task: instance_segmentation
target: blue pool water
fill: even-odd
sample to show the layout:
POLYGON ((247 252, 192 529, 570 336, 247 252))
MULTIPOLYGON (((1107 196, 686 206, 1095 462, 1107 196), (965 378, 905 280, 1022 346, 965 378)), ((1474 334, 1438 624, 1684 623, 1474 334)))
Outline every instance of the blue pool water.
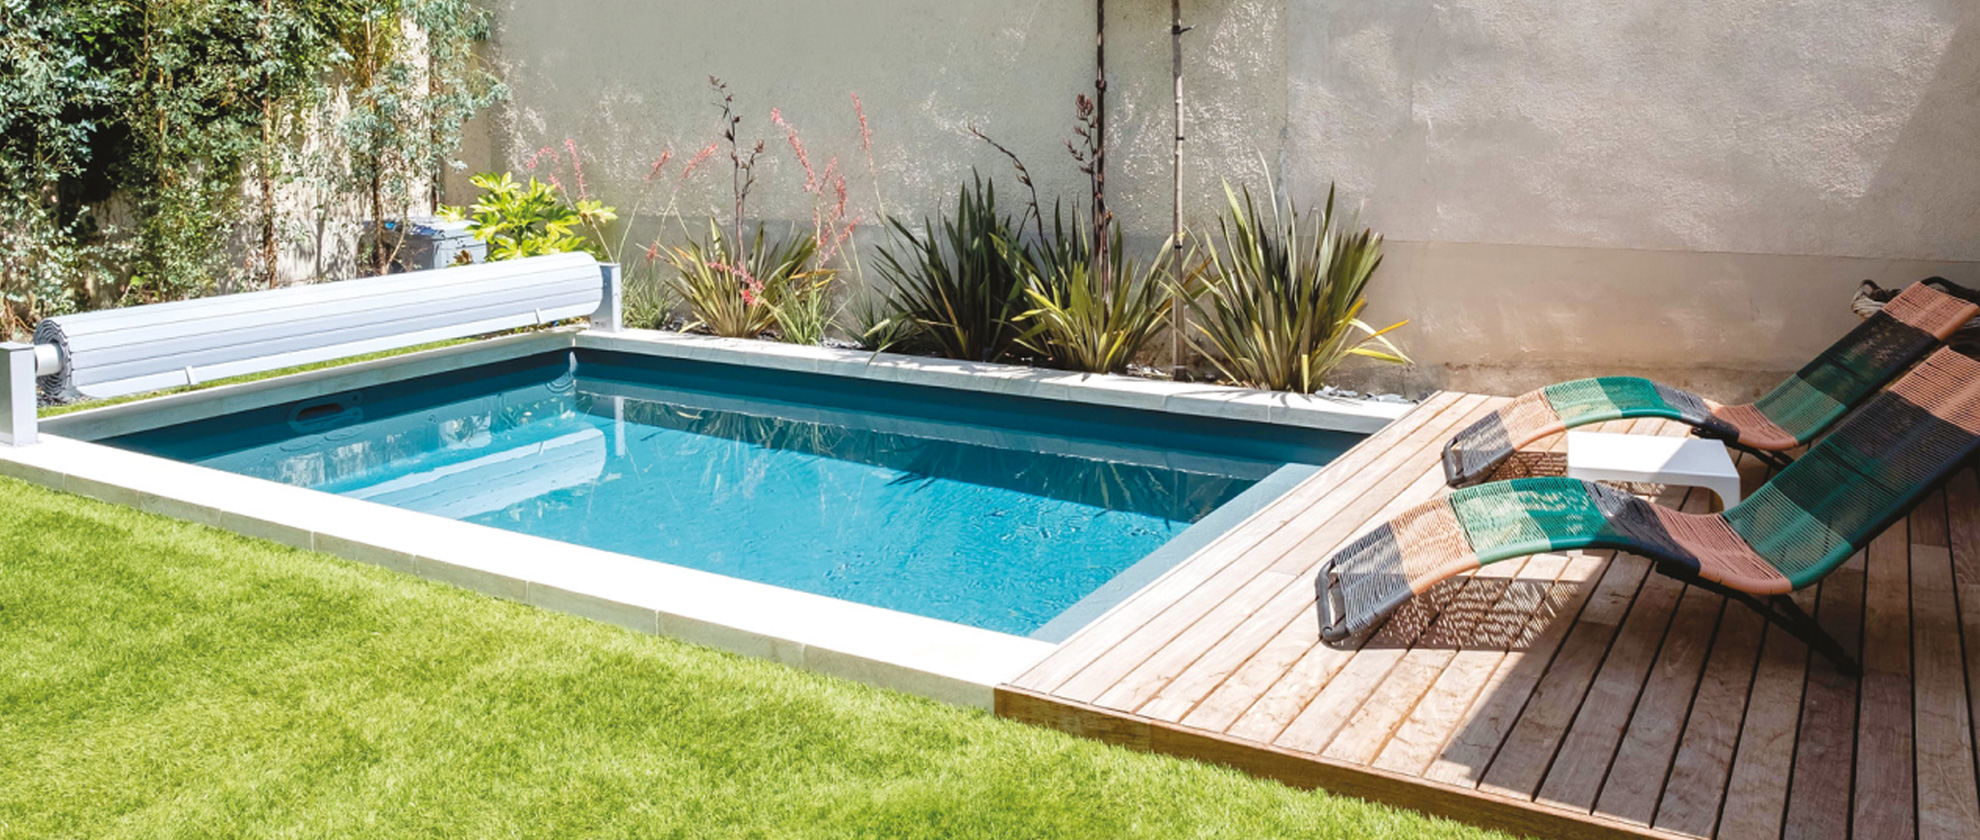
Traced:
POLYGON ((1272 484, 1246 495, 1259 482, 1326 462, 1357 436, 709 364, 581 351, 540 356, 128 435, 103 442, 238 473, 481 524, 1014 634, 1064 635, 1065 618, 1097 612, 1094 593, 1133 567, 1144 578, 1152 555, 1175 554, 1215 536, 1190 527, 1223 509, 1205 528, 1240 517, 1272 484))

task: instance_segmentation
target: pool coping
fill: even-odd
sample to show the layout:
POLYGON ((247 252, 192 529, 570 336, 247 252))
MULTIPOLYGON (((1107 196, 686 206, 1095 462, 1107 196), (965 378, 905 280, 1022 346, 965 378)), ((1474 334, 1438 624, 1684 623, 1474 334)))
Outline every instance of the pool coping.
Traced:
MULTIPOLYGON (((1056 644, 493 528, 116 449, 77 438, 96 439, 541 352, 583 348, 791 370, 920 385, 1354 432, 1374 431, 1411 408, 1410 404, 1303 397, 1242 389, 638 330, 615 332, 563 329, 514 335, 280 377, 78 411, 46 419, 40 445, 0 448, 0 474, 72 493, 380 566, 499 597, 959 704, 991 709, 996 688, 1042 660, 1056 644)), ((1139 581, 1138 590, 1167 574, 1164 569, 1139 581)))
POLYGON ((1415 403, 1342 398, 1198 383, 1177 382, 1122 375, 1081 373, 1016 365, 988 363, 647 330, 628 329, 615 332, 582 331, 574 336, 577 347, 605 350, 622 350, 645 354, 954 389, 1357 433, 1374 433, 1405 414, 1415 403))

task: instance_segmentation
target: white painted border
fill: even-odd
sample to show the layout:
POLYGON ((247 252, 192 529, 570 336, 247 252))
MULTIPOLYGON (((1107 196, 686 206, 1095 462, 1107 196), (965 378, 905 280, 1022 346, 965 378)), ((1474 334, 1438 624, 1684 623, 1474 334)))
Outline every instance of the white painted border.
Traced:
POLYGON ((580 332, 574 338, 578 347, 824 374, 828 375, 1221 418, 1367 434, 1381 429, 1413 408, 1413 403, 1335 398, 1214 385, 1161 381, 1132 376, 1087 374, 1048 369, 725 338, 648 330, 626 330, 614 333, 580 332))
POLYGON ((994 687, 1018 676, 1057 647, 1045 642, 372 503, 102 446, 82 440, 103 438, 564 348, 595 349, 1341 431, 1374 432, 1412 407, 1408 404, 1332 399, 1223 387, 637 330, 618 333, 553 329, 282 377, 80 411, 45 420, 43 443, 29 447, 0 447, 0 473, 49 487, 405 572, 501 597, 955 703, 989 708, 994 687))

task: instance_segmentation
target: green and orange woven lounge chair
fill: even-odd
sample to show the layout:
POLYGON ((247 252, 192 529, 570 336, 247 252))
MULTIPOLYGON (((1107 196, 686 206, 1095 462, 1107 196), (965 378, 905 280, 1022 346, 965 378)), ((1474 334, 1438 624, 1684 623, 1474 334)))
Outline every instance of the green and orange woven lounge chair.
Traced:
POLYGON ((1607 486, 1559 477, 1517 479, 1461 489, 1408 511, 1352 542, 1321 565, 1316 581, 1322 639, 1337 643, 1374 628, 1391 612, 1440 581, 1487 564, 1538 553, 1585 549, 1615 549, 1648 558, 1659 572, 1741 602, 1810 644, 1848 673, 1857 673, 1855 661, 1799 608, 1788 594, 1823 579, 1980 451, 1980 360, 1942 348, 1868 401, 1814 447, 1744 501, 1719 515, 1675 511, 1607 486))
POLYGON ((1721 405, 1686 391, 1636 377, 1607 377, 1573 380, 1526 393, 1460 432, 1443 449, 1443 464, 1448 485, 1463 488, 1494 478, 1521 448, 1567 428, 1625 418, 1662 418, 1689 424, 1697 436, 1727 441, 1728 445, 1756 454, 1776 466, 1785 466, 1787 459, 1779 453, 1805 445, 1862 400, 1868 398, 1980 313, 1980 306, 1929 285, 1935 283, 1951 288, 1942 278, 1931 278, 1909 286, 1805 367, 1752 405, 1721 405))

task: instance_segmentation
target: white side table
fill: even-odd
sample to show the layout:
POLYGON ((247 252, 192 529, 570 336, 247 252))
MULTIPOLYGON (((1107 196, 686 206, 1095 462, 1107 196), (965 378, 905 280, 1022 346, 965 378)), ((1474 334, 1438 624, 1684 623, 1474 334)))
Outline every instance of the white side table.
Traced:
POLYGON ((1673 437, 1570 431, 1567 435, 1567 473, 1569 477, 1590 481, 1638 482, 1702 487, 1717 494, 1723 506, 1729 508, 1741 502, 1741 479, 1723 442, 1692 437, 1673 437))

